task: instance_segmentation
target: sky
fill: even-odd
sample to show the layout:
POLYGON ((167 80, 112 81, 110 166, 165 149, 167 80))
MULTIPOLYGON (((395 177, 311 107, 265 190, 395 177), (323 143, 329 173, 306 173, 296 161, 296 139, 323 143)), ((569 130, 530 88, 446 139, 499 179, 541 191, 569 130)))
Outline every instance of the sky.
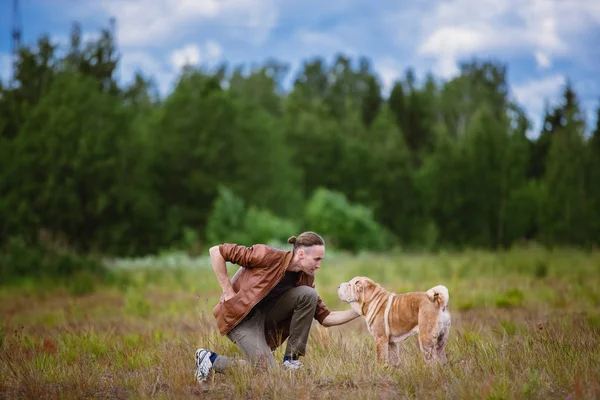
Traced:
MULTIPOLYGON (((356 59, 360 56, 368 57, 387 94, 396 79, 403 77, 407 68, 412 68, 420 79, 430 72, 443 79, 450 79, 458 74, 458 62, 472 58, 496 60, 507 65, 510 96, 525 108, 535 128, 530 134, 537 137, 545 103, 556 104, 567 79, 571 81, 580 99, 590 125, 595 122, 595 109, 600 102, 600 0, 395 0, 167 0, 19 0, 24 45, 33 45, 41 34, 48 33, 56 42, 66 44, 74 21, 81 23, 85 38, 92 38, 115 17, 118 47, 122 57, 117 76, 124 83, 129 82, 137 69, 155 79, 163 96, 169 93, 182 66, 188 63, 210 67, 226 61, 231 65, 254 65, 273 59, 290 65, 289 83, 303 62, 320 55, 330 63, 339 52, 356 59)), ((12 1, 2 0, 0 6, 0 77, 5 80, 10 76, 12 1)))

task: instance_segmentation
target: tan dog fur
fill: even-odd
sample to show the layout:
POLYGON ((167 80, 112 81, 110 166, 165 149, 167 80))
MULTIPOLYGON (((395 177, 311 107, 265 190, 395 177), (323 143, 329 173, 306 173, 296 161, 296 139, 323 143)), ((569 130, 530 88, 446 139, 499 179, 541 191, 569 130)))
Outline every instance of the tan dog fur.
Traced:
POLYGON ((445 364, 447 360, 445 348, 451 324, 451 318, 448 308, 449 295, 446 286, 439 285, 424 292, 414 292, 402 294, 397 294, 387 291, 383 287, 367 277, 356 277, 346 283, 339 285, 338 295, 341 300, 350 304, 353 309, 365 317, 367 328, 376 341, 378 361, 383 364, 391 363, 396 365, 399 361, 399 347, 398 343, 417 333, 419 345, 426 362, 437 362, 445 364))

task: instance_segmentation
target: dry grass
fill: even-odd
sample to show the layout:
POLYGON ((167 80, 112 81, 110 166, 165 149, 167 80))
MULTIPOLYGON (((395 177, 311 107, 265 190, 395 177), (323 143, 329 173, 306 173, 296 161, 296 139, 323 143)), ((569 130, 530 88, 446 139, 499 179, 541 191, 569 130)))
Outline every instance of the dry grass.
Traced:
MULTIPOLYGON (((0 289, 0 398, 238 398, 442 398, 446 399, 505 398, 600 398, 600 314, 597 309, 600 301, 600 254, 563 250, 552 252, 536 249, 523 249, 502 253, 469 252, 458 254, 422 255, 366 255, 352 258, 343 256, 327 259, 317 277, 317 289, 331 309, 346 309, 334 294, 338 283, 357 275, 368 275, 396 292, 423 290, 442 282, 450 290, 453 325, 447 349, 450 363, 444 368, 426 368, 413 338, 403 343, 404 355, 400 368, 384 368, 375 363, 375 345, 360 318, 344 326, 326 329, 316 324, 312 330, 304 369, 292 373, 281 370, 268 373, 244 368, 213 376, 201 386, 193 378, 194 349, 203 346, 228 355, 241 355, 237 348, 217 331, 211 311, 220 294, 212 270, 196 269, 137 270, 122 273, 121 279, 86 296, 75 297, 65 288, 40 289, 39 284, 0 289)), ((275 354, 282 357, 282 347, 275 354)))

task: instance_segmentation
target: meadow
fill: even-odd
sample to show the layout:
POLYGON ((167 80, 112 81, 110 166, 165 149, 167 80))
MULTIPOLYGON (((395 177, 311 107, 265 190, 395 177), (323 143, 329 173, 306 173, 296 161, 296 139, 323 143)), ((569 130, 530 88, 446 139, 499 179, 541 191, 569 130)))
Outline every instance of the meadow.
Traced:
MULTIPOLYGON (((315 322, 309 340, 305 368, 294 372, 280 370, 269 373, 243 368, 212 376, 202 385, 194 380, 194 350, 204 346, 222 354, 242 356, 238 349, 217 331, 212 311, 221 294, 213 272, 205 261, 189 267, 177 262, 115 269, 105 283, 95 283, 87 278, 76 278, 59 286, 31 280, 0 288, 0 398, 190 398, 231 399, 235 398, 354 399, 383 398, 472 399, 561 399, 600 398, 600 253, 566 249, 549 250, 530 246, 502 252, 467 251, 458 253, 406 254, 401 253, 353 255, 329 252, 315 278, 317 291, 332 311, 349 307, 336 298, 337 285, 357 275, 367 275, 393 292, 424 290, 441 283, 449 287, 452 328, 447 348, 449 363, 444 367, 426 367, 413 336, 403 343, 403 359, 397 369, 377 365, 374 344, 361 317, 340 327, 324 328, 315 322)), ((276 351, 276 358, 282 358, 283 347, 276 351)), ((231 265, 230 277, 237 268, 231 265)))

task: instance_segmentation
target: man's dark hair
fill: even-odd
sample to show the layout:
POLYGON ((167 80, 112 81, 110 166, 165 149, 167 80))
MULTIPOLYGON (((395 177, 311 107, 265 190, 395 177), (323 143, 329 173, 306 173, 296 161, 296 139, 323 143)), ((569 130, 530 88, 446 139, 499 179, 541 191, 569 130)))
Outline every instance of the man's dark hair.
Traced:
POLYGON ((304 232, 297 237, 296 236, 292 236, 288 239, 288 243, 292 244, 294 253, 298 247, 310 247, 318 245, 323 245, 325 244, 324 240, 321 236, 314 232, 304 232))

